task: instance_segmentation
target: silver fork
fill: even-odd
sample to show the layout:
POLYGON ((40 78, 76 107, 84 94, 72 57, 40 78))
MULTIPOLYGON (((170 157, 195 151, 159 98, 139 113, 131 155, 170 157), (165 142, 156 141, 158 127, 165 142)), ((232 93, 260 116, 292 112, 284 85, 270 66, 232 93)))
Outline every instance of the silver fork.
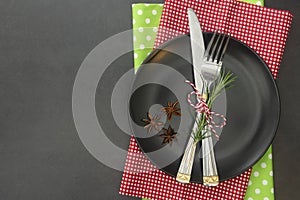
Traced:
MULTIPOLYGON (((229 42, 229 37, 223 34, 218 34, 215 32, 212 37, 205 52, 204 57, 204 64, 201 66, 200 73, 208 92, 210 91, 211 84, 215 82, 218 77, 219 77, 222 65, 222 61, 229 42)), ((208 130, 206 133, 206 138, 202 140, 202 153, 203 159, 202 157, 203 167, 203 184, 207 186, 216 186, 219 182, 219 178, 215 159, 212 138, 212 133, 211 129, 207 126, 206 130, 208 130)))

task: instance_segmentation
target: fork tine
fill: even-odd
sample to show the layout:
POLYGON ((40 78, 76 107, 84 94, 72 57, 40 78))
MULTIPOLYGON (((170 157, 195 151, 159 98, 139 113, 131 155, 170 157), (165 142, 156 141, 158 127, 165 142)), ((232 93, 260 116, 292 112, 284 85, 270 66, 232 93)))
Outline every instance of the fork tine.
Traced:
POLYGON ((225 44, 223 48, 223 50, 220 56, 219 61, 220 62, 222 62, 224 56, 229 42, 230 38, 230 36, 226 36, 227 38, 225 44))
POLYGON ((226 36, 227 35, 222 34, 222 39, 218 47, 218 49, 214 60, 217 64, 220 60, 220 58, 219 58, 223 44, 224 40, 226 36))
POLYGON ((210 56, 208 60, 213 61, 216 49, 218 45, 221 34, 219 34, 216 41, 213 46, 213 48, 210 54, 210 56))
POLYGON ((216 35, 216 32, 215 32, 212 37, 206 49, 204 56, 205 59, 206 57, 208 61, 208 56, 213 43, 214 39, 216 35))

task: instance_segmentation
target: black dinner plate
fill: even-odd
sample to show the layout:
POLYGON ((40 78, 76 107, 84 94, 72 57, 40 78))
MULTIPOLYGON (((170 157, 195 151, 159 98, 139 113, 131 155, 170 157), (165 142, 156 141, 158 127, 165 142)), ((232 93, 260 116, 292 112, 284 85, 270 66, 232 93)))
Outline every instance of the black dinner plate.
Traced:
MULTIPOLYGON (((184 81, 185 79, 193 81, 193 68, 191 62, 190 38, 187 34, 168 41, 152 52, 143 63, 137 73, 134 82, 129 107, 130 116, 132 121, 131 126, 137 142, 139 146, 152 163, 167 173, 175 177, 177 173, 186 144, 194 122, 195 112, 186 112, 191 110, 186 100, 186 94, 193 90, 184 81), (146 117, 146 113, 153 108, 153 104, 165 106, 169 101, 174 102, 179 100, 182 116, 174 116, 170 122, 164 119, 166 129, 170 124, 178 134, 171 144, 162 144, 162 139, 157 132, 152 133, 142 128, 146 124, 141 120, 146 117)), ((214 146, 216 159, 220 180, 223 181, 241 174, 255 164, 266 152, 274 137, 278 126, 280 111, 280 105, 279 96, 275 82, 266 64, 253 50, 238 40, 231 39, 223 61, 223 67, 225 71, 231 71, 237 78, 232 88, 219 98, 220 107, 213 108, 218 112, 225 112, 228 124, 223 128, 220 140, 214 146)), ((200 151, 201 141, 197 148, 192 173, 191 182, 202 183, 202 161, 200 151)), ((205 44, 207 45, 213 33, 204 33, 205 44)))

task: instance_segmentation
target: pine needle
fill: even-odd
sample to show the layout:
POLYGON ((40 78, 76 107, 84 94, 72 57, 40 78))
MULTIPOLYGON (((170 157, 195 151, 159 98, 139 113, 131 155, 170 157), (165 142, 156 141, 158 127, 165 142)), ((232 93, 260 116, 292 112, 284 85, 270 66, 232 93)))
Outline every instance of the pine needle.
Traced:
MULTIPOLYGON (((225 72, 226 71, 222 70, 218 79, 213 85, 211 90, 209 90, 209 88, 204 89, 206 90, 207 97, 206 102, 210 110, 212 109, 212 106, 217 97, 225 90, 228 90, 234 86, 233 83, 236 79, 237 78, 233 73, 229 72, 225 73, 225 72)), ((206 115, 205 113, 202 113, 200 118, 197 122, 197 116, 195 120, 198 126, 197 131, 192 133, 192 137, 193 137, 195 143, 197 143, 202 140, 211 136, 207 136, 206 133, 209 131, 205 128, 207 128, 206 115)))

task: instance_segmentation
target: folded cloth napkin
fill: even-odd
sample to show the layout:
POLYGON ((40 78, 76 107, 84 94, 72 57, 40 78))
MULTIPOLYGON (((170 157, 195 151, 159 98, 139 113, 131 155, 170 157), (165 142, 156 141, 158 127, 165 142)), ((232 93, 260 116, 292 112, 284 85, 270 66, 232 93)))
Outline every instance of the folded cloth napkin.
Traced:
POLYGON ((201 18, 199 18, 202 30, 208 32, 212 32, 218 30, 222 32, 230 34, 233 37, 245 43, 253 49, 264 59, 276 80, 278 73, 279 67, 282 57, 286 40, 291 24, 292 18, 292 14, 287 11, 273 9, 233 0, 200 0, 202 1, 194 0, 166 0, 164 6, 159 28, 154 47, 157 47, 164 42, 180 34, 184 34, 189 32, 187 13, 186 10, 192 7, 201 18))
MULTIPOLYGON (((151 168, 156 169, 142 154, 136 145, 134 140, 132 138, 127 161, 120 191, 120 193, 130 195, 155 199, 172 199, 176 198, 181 199, 185 198, 190 199, 214 199, 218 198, 225 199, 243 199, 243 187, 241 187, 241 180, 236 183, 232 185, 228 184, 219 188, 222 192, 218 193, 218 190, 206 191, 207 187, 199 191, 192 183, 189 187, 174 186, 171 179, 172 188, 169 186, 165 188, 168 184, 169 179, 164 179, 165 174, 158 170, 157 174, 154 173, 150 174, 142 174, 136 173, 131 169, 133 168, 137 169, 138 166, 150 169, 151 168), (163 189, 167 190, 167 194, 164 194, 163 189), (233 191, 235 190, 240 191, 238 194, 233 191), (174 187, 176 192, 178 194, 174 194, 174 187), (155 178, 151 179, 152 174, 155 178), (154 184, 158 184, 153 188, 154 184), (172 193, 168 194, 168 190, 172 193)), ((253 169, 254 173, 252 175, 247 192, 245 199, 274 199, 273 195, 272 164, 272 156, 270 148, 264 157, 253 169)), ((137 28, 140 27, 154 27, 152 31, 156 32, 156 28, 161 11, 161 5, 138 4, 140 5, 133 5, 133 26, 137 28)), ((154 37, 144 35, 139 32, 140 34, 135 33, 134 38, 135 49, 139 48, 145 41, 152 42, 154 37)), ((139 66, 140 63, 151 49, 142 49, 142 52, 135 51, 135 66, 139 66)), ((248 179, 241 179, 247 183, 248 179)), ((263 4, 263 1, 258 4, 263 4)), ((176 181, 175 184, 179 184, 176 181)))

